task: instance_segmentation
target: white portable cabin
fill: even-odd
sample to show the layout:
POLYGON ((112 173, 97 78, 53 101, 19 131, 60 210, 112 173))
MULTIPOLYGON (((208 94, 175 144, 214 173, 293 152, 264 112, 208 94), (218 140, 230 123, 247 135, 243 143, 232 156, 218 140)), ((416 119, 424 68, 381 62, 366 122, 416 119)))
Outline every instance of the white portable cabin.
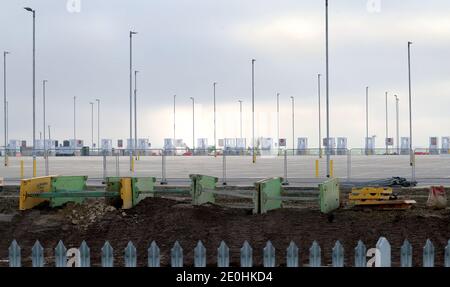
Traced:
POLYGON ((329 151, 329 152, 332 156, 333 155, 335 154, 336 146, 336 141, 334 137, 330 137, 327 141, 327 138, 323 138, 323 143, 325 154, 327 154, 327 146, 329 151))
POLYGON ((441 153, 444 154, 449 154, 450 144, 450 137, 442 137, 441 140, 441 153))
POLYGON ((438 137, 430 137, 429 144, 429 150, 430 154, 439 154, 439 148, 438 141, 438 137))
POLYGON ((348 141, 346 137, 338 137, 337 140, 337 154, 340 155, 346 155, 348 151, 348 141))
POLYGON ((207 138, 198 138, 197 141, 197 145, 195 150, 195 154, 204 155, 208 153, 208 142, 207 138))
POLYGON ((367 155, 371 155, 375 154, 375 137, 366 137, 365 140, 365 154, 367 155))
POLYGON ((261 155, 272 155, 273 147, 273 138, 266 138, 262 137, 259 139, 260 147, 260 151, 261 155))
POLYGON ((305 155, 307 154, 308 146, 308 138, 304 137, 302 137, 297 139, 297 154, 300 155, 305 155))
POLYGON ((409 155, 410 153, 410 138, 408 137, 401 137, 401 143, 400 154, 403 155, 409 155))

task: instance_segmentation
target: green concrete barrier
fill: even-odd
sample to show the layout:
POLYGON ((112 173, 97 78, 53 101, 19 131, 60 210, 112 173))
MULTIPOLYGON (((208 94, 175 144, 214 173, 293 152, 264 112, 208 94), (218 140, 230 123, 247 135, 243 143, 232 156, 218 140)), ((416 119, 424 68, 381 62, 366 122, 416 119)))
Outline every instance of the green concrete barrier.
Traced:
POLYGON ((192 198, 192 204, 197 205, 201 205, 207 203, 215 203, 215 194, 206 190, 216 190, 216 184, 219 178, 210 176, 195 174, 190 174, 189 176, 191 179, 191 189, 190 193, 192 198))
MULTIPOLYGON (((51 182, 51 192, 55 193, 66 192, 68 191, 73 192, 77 192, 86 190, 86 186, 87 176, 60 176, 56 177, 52 177, 51 182)), ((50 199, 50 207, 56 207, 61 206, 68 202, 81 203, 85 200, 81 197, 54 197, 50 199)))
POLYGON ((136 178, 132 178, 132 200, 133 206, 136 206, 139 202, 145 198, 150 197, 154 197, 154 186, 156 181, 156 177, 134 177, 136 178))
POLYGON ((329 213, 339 208, 340 204, 340 196, 339 181, 336 177, 332 179, 328 180, 323 183, 319 184, 319 199, 320 211, 323 213, 329 213))
POLYGON ((278 209, 282 207, 282 201, 281 197, 282 189, 282 185, 283 179, 280 177, 270 178, 261 180, 255 183, 256 192, 255 192, 253 200, 254 205, 253 214, 262 214, 266 213, 270 210, 278 209))

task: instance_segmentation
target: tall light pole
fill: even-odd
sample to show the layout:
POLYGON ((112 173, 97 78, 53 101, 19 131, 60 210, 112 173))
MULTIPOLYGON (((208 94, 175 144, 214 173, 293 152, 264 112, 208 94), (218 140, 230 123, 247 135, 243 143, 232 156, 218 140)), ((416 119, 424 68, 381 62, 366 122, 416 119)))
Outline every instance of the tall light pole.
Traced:
POLYGON ((134 167, 133 166, 133 162, 131 145, 133 140, 132 127, 132 106, 133 102, 132 93, 132 77, 133 79, 132 70, 132 36, 138 32, 130 31, 129 34, 130 41, 129 44, 130 45, 129 50, 129 91, 130 111, 130 147, 129 151, 130 167, 130 171, 133 171, 134 167))
POLYGON ((320 93, 321 83, 321 75, 319 72, 318 77, 318 116, 319 120, 318 124, 319 124, 318 130, 319 138, 318 144, 319 148, 319 158, 322 158, 322 153, 321 134, 321 97, 320 93))
POLYGON ((94 103, 92 102, 90 102, 91 108, 91 146, 93 149, 94 145, 94 114, 93 116, 94 112, 94 103))
POLYGON ((51 135, 50 131, 51 131, 50 127, 52 126, 48 125, 48 139, 51 140, 51 135))
POLYGON ((213 85, 213 97, 214 115, 214 150, 215 156, 217 156, 216 147, 216 88, 217 82, 214 82, 213 85))
POLYGON ((8 143, 9 135, 9 103, 7 100, 6 105, 6 140, 8 143))
POLYGON ((240 107, 240 137, 242 140, 242 102, 243 102, 242 100, 238 100, 240 107))
POLYGON ((74 96, 73 99, 73 108, 74 114, 73 112, 74 118, 74 125, 73 129, 74 141, 74 147, 76 151, 76 96, 74 96))
POLYGON ((397 154, 399 154, 399 99, 397 95, 394 95, 394 96, 396 100, 396 140, 397 154))
POLYGON ((97 146, 98 152, 101 147, 100 140, 100 99, 96 99, 98 111, 97 120, 97 146))
POLYGON ((254 64, 256 60, 254 59, 252 59, 252 160, 254 164, 256 162, 255 145, 255 115, 254 96, 254 64))
POLYGON ((135 70, 134 73, 135 84, 134 95, 134 112, 135 130, 135 137, 134 142, 135 142, 134 147, 135 155, 137 160, 137 140, 138 142, 137 136, 138 138, 137 129, 137 73, 140 71, 135 70))
POLYGON ((369 88, 367 85, 366 90, 366 132, 365 145, 365 149, 366 155, 369 155, 368 148, 369 148, 368 143, 368 138, 369 134, 368 130, 369 130, 368 126, 369 122, 368 115, 368 109, 369 105, 368 104, 369 92, 369 88))
POLYGON ((410 48, 412 44, 412 42, 408 42, 408 72, 409 92, 409 118, 410 138, 410 165, 412 168, 412 179, 414 180, 415 177, 414 172, 414 154, 412 146, 412 103, 411 97, 412 99, 411 79, 411 50, 410 48))
POLYGON ((173 98, 173 134, 174 144, 175 146, 176 136, 176 95, 174 95, 173 98))
POLYGON ((277 137, 278 145, 277 143, 278 149, 279 150, 280 135, 279 132, 280 125, 279 124, 279 99, 280 93, 278 93, 276 94, 277 102, 277 137))
POLYGON ((193 127, 192 125, 193 129, 192 131, 193 133, 193 137, 192 141, 193 145, 192 144, 193 150, 193 154, 195 150, 195 105, 194 98, 192 97, 189 98, 192 100, 192 111, 193 127))
POLYGON ((294 155, 295 147, 295 127, 294 122, 295 124, 294 113, 294 98, 293 96, 289 97, 291 98, 292 106, 292 143, 293 153, 294 155))
POLYGON ((386 138, 385 142, 386 146, 386 155, 390 154, 389 153, 388 140, 389 135, 388 132, 388 92, 385 92, 385 101, 386 117, 386 138))
POLYGON ((23 8, 27 11, 31 12, 33 17, 33 87, 32 91, 33 101, 33 147, 32 151, 33 155, 33 177, 37 176, 36 175, 36 159, 35 146, 36 136, 35 115, 35 65, 35 15, 35 10, 29 7, 28 7, 23 8))
POLYGON ((3 54, 4 66, 3 64, 4 71, 3 84, 4 90, 3 88, 4 96, 4 150, 5 154, 4 159, 4 166, 8 166, 8 162, 7 147, 7 90, 6 85, 7 87, 6 78, 6 71, 7 73, 6 66, 6 55, 10 53, 8 51, 4 51, 3 54))
POLYGON ((43 86, 43 134, 44 152, 44 159, 47 155, 46 154, 47 150, 46 141, 46 86, 47 80, 43 80, 42 82, 43 86))
POLYGON ((325 0, 326 12, 326 122, 327 144, 326 148, 327 152, 327 176, 329 179, 330 175, 330 152, 329 123, 329 58, 328 37, 328 0, 325 0))

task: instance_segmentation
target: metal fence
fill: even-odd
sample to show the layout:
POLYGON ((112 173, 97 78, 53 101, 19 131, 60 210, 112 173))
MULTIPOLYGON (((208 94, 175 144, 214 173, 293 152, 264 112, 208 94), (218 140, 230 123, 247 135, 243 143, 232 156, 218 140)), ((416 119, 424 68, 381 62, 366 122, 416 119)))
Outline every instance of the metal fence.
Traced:
MULTIPOLYGON (((101 179, 107 176, 155 176, 164 183, 174 179, 186 179, 190 173, 208 174, 222 178, 225 182, 229 179, 259 179, 274 176, 281 176, 294 179, 322 179, 326 177, 326 149, 315 149, 295 150, 289 149, 257 150, 256 162, 254 162, 251 149, 235 151, 231 150, 195 149, 197 150, 177 149, 169 150, 157 149, 139 150, 133 151, 121 150, 107 151, 97 150, 86 152, 81 150, 72 155, 58 156, 57 150, 48 150, 46 154, 42 151, 37 151, 35 175, 40 176, 52 174, 65 175, 86 175, 93 179, 101 179)), ((446 150, 416 149, 412 155, 407 151, 400 151, 396 149, 381 149, 369 150, 356 148, 354 149, 330 149, 332 164, 331 176, 347 180, 370 179, 380 179, 394 176, 398 176, 412 179, 446 179, 450 177, 450 153, 446 150), (412 159, 413 165, 409 165, 412 159)), ((33 176, 33 158, 24 154, 11 154, 7 159, 7 166, 0 165, 0 174, 7 179, 15 180, 33 176)))
MULTIPOLYGON (((44 248, 37 240, 31 251, 32 267, 41 267, 51 264, 57 267, 91 267, 91 251, 84 240, 80 247, 67 249, 61 240, 54 249, 54 262, 45 262, 44 248)), ((269 240, 263 249, 263 267, 270 267, 284 266, 289 267, 324 267, 329 265, 323 264, 321 255, 322 251, 318 242, 314 241, 309 249, 309 261, 302 264, 299 254, 299 248, 292 240, 285 251, 285 262, 276 262, 276 249, 269 240)), ((346 267, 391 267, 391 246, 386 238, 380 237, 375 248, 367 248, 363 242, 359 241, 354 249, 354 264, 346 267)), ((194 262, 186 263, 183 257, 183 249, 177 240, 170 250, 170 267, 192 266, 197 267, 207 267, 207 250, 200 240, 194 250, 194 262)), ((213 251, 217 254, 216 262, 210 262, 218 267, 230 267, 230 249, 223 240, 217 249, 213 251)), ((161 267, 161 251, 154 240, 147 249, 147 267, 161 267)), ((123 251, 124 262, 122 266, 129 267, 137 267, 137 249, 130 240, 123 251)), ((427 240, 423 248, 422 267, 435 267, 435 248, 430 240, 427 240)), ((101 249, 101 267, 112 267, 116 264, 114 260, 114 249, 107 240, 101 249)), ((240 250, 240 267, 247 267, 255 266, 253 259, 253 249, 246 240, 240 250)), ((15 239, 10 245, 8 262, 10 267, 22 267, 21 249, 15 239)), ((400 267, 412 267, 412 246, 406 239, 400 249, 400 267)), ((332 267, 345 267, 344 260, 345 252, 341 243, 337 240, 332 250, 332 267)), ((444 267, 450 267, 450 239, 445 249, 444 267)))

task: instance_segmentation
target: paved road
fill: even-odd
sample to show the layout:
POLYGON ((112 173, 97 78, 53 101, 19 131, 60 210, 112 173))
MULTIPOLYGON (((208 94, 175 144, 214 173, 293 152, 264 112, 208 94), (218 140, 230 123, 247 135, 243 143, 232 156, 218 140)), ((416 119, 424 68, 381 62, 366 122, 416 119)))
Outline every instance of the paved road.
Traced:
MULTIPOLYGON (((409 164, 409 156, 354 156, 350 158, 345 156, 332 156, 334 168, 334 176, 339 177, 344 181, 349 179, 353 181, 380 179, 398 176, 410 179, 412 173, 409 164)), ((284 156, 258 157, 254 165, 251 156, 227 156, 225 161, 226 165, 225 174, 226 181, 231 184, 250 184, 259 179, 274 176, 284 176, 284 156)), ((197 173, 216 176, 222 179, 224 175, 223 168, 223 157, 205 156, 166 156, 166 177, 170 182, 183 184, 189 181, 189 174, 197 173)), ((59 175, 86 175, 92 180, 103 178, 103 157, 90 156, 92 157, 49 157, 49 168, 50 174, 59 175)), ((450 184, 450 155, 425 155, 416 157, 416 177, 420 185, 437 184, 450 184)), ((319 178, 315 178, 315 162, 318 157, 310 156, 287 156, 287 179, 294 185, 314 185, 326 178, 326 158, 319 159, 319 178)), ((19 182, 20 177, 20 161, 24 161, 24 177, 32 177, 32 157, 16 157, 10 159, 8 167, 0 166, 0 176, 5 178, 7 183, 19 182)), ((158 156, 145 156, 135 162, 135 176, 156 176, 159 180, 162 176, 162 158, 158 156)), ((119 169, 116 165, 116 157, 106 157, 106 176, 128 176, 133 174, 129 171, 129 157, 119 157, 119 169)), ((42 158, 38 158, 37 165, 37 176, 45 175, 45 163, 42 158)))

